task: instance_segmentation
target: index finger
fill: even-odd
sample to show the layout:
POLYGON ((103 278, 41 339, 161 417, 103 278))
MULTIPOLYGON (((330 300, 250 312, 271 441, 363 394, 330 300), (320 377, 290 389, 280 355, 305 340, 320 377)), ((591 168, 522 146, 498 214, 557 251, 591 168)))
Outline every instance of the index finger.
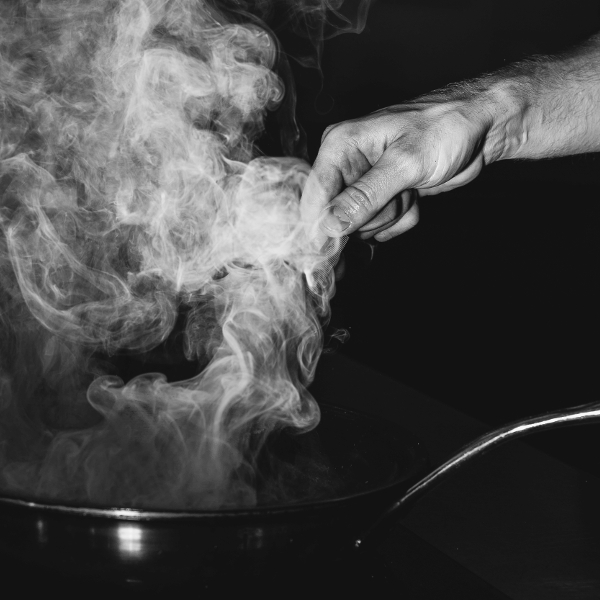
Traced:
POLYGON ((319 249, 325 245, 329 236, 324 233, 320 226, 325 215, 323 211, 330 201, 338 195, 344 186, 343 175, 335 162, 320 152, 306 181, 300 202, 300 210, 301 218, 307 230, 309 238, 319 249))

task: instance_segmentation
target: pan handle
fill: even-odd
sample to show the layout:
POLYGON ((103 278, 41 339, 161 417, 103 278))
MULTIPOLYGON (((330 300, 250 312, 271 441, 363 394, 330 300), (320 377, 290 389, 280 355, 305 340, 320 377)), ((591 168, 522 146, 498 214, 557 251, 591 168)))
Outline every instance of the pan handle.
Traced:
POLYGON ((485 434, 465 446, 451 458, 439 466, 410 488, 402 498, 392 504, 364 534, 354 542, 356 549, 374 546, 389 530, 393 524, 412 503, 457 471, 465 464, 482 455, 501 444, 538 431, 543 431, 566 426, 596 422, 600 422, 600 401, 575 407, 560 410, 520 420, 501 427, 485 434))

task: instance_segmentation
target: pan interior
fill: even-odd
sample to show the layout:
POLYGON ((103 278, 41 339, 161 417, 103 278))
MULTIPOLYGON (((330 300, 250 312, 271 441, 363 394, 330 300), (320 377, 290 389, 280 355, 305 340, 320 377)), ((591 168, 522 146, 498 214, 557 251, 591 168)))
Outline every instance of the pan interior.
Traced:
POLYGON ((424 470, 428 461, 422 444, 397 426, 367 415, 329 405, 321 405, 322 416, 319 426, 309 433, 297 434, 284 431, 271 437, 259 459, 258 504, 263 506, 302 503, 345 498, 409 481, 424 470))
MULTIPOLYGON (((326 404, 321 404, 321 421, 315 429, 306 433, 284 430, 271 434, 258 457, 255 470, 256 475, 257 508, 281 508, 347 499, 378 490, 406 486, 421 475, 427 467, 427 454, 421 443, 396 425, 376 417, 326 404)), ((59 510, 101 514, 106 512, 106 516, 124 512, 134 513, 140 511, 184 516, 185 512, 166 510, 154 506, 116 508, 112 506, 77 504, 41 498, 20 498, 10 495, 0 496, 0 503, 17 501, 21 505, 54 507, 59 510)))

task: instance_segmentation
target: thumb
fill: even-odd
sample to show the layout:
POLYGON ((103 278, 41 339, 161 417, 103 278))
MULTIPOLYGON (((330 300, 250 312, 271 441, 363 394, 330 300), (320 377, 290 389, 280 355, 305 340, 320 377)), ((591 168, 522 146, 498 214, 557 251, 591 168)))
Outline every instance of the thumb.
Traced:
POLYGON ((329 236, 336 237, 353 233, 371 220, 397 194, 413 186, 416 182, 410 168, 400 168, 400 162, 396 153, 387 149, 374 166, 355 181, 349 185, 325 207, 319 221, 322 231, 329 236))

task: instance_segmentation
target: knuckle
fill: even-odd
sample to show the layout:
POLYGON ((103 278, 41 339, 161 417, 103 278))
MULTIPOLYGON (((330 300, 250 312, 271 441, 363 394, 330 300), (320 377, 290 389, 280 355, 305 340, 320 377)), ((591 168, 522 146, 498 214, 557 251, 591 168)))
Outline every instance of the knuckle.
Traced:
POLYGON ((417 225, 420 219, 419 212, 417 211, 410 211, 404 216, 405 221, 404 225, 405 224, 407 229, 411 228, 417 225))
POLYGON ((353 147, 347 136, 340 134, 341 125, 330 131, 332 132, 323 138, 319 152, 319 156, 327 156, 339 163, 349 154, 353 147))
POLYGON ((346 121, 336 125, 334 129, 333 128, 327 137, 337 144, 349 148, 357 148, 362 147, 364 135, 364 129, 360 122, 346 121))
POLYGON ((351 123, 347 121, 326 126, 321 139, 321 143, 327 142, 331 143, 333 142, 337 144, 348 141, 348 138, 352 138, 352 133, 355 129, 351 123))
POLYGON ((346 189, 347 194, 351 200, 356 212, 370 211, 375 207, 376 199, 375 192, 367 183, 358 181, 346 189))
POLYGON ((324 131, 321 138, 321 142, 322 144, 325 140, 330 134, 338 125, 339 124, 332 124, 328 126, 327 126, 324 131))
POLYGON ((376 231, 365 231, 359 230, 355 235, 361 240, 365 241, 366 240, 373 238, 377 233, 376 231))
POLYGON ((382 242, 384 242, 390 240, 390 239, 395 236, 389 231, 391 230, 386 230, 379 232, 376 236, 377 241, 382 242))

